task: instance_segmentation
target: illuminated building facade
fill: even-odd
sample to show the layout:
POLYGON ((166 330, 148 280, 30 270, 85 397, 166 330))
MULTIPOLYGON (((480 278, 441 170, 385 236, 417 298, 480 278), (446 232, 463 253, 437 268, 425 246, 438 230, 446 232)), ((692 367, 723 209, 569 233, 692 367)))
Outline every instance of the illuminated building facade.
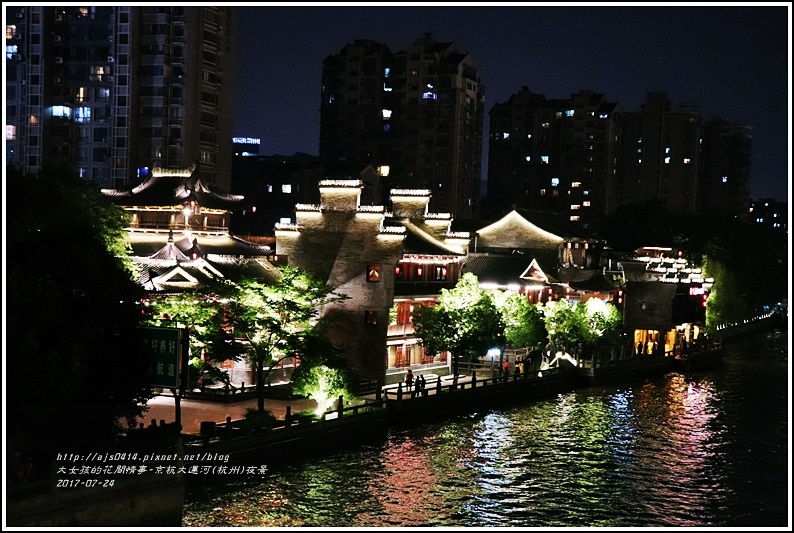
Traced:
POLYGON ((569 99, 548 99, 543 95, 530 92, 525 86, 505 102, 495 104, 490 110, 490 129, 488 175, 488 212, 493 217, 499 217, 515 209, 545 210, 565 215, 585 229, 595 217, 610 213, 618 204, 618 159, 621 140, 622 115, 617 104, 606 100, 605 95, 586 91, 572 94, 569 99))
POLYGON ((108 187, 118 187, 146 180, 152 167, 183 168, 192 164, 203 181, 231 190, 231 151, 227 148, 231 133, 231 7, 154 6, 122 6, 101 5, 84 7, 22 6, 6 7, 6 161, 19 165, 24 172, 36 172, 48 159, 72 165, 80 176, 108 187))
POLYGON ((405 49, 393 54, 384 44, 369 40, 357 40, 323 61, 321 102, 320 157, 329 173, 338 163, 368 165, 378 170, 387 185, 384 189, 426 189, 432 192, 432 210, 446 212, 459 219, 477 218, 480 192, 484 93, 477 68, 469 55, 460 53, 449 43, 440 43, 427 34, 405 49))

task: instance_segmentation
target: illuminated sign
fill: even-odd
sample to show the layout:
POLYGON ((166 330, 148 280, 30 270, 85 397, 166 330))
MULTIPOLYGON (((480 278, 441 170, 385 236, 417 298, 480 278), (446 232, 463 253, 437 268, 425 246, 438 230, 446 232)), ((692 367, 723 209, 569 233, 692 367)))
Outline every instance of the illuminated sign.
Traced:
POLYGON ((260 138, 238 137, 233 137, 233 143, 238 144, 250 144, 259 145, 262 143, 261 142, 260 138))

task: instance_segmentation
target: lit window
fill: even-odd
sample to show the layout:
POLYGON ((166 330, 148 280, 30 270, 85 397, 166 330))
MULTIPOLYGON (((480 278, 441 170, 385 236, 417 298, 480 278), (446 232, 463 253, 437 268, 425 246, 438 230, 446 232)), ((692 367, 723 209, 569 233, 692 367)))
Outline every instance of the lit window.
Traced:
POLYGON ((531 156, 526 156, 525 159, 528 162, 532 161, 531 160, 531 156))
POLYGON ((726 176, 722 176, 722 182, 725 183, 728 181, 728 177, 726 176))
POLYGON ((503 132, 502 134, 502 138, 505 139, 509 139, 510 135, 510 133, 508 132, 503 132))
POLYGON ((590 191, 588 190, 584 190, 583 193, 584 196, 588 196, 590 191))
POLYGON ((549 157, 548 155, 545 155, 541 156, 541 164, 549 164, 549 157))
POLYGON ((384 83, 383 87, 383 91, 385 92, 389 92, 393 91, 393 88, 386 85, 386 83, 384 83))
POLYGON ((670 162, 670 157, 665 157, 664 162, 665 164, 669 164, 670 162))
POLYGON ((288 194, 292 192, 292 189, 291 184, 282 184, 281 187, 281 192, 285 194, 288 194))
POLYGON ((577 188, 581 186, 581 182, 572 182, 571 187, 573 188, 577 188))
POLYGON ((559 178, 555 177, 551 179, 551 186, 555 187, 559 185, 559 178))
POLYGON ((579 210, 581 206, 578 204, 572 204, 570 207, 571 210, 579 210))
POLYGON ((91 121, 91 108, 87 106, 83 106, 75 108, 74 117, 75 122, 87 123, 91 121))
POLYGON ((35 115, 29 115, 28 122, 31 125, 37 125, 38 123, 38 117, 35 115))
POLYGON ((638 164, 641 164, 642 163, 642 159, 638 159, 638 164))
POLYGON ((608 114, 599 114, 599 118, 604 119, 608 118, 608 114))
POLYGON ((383 165, 379 167, 379 171, 380 175, 381 176, 385 177, 389 175, 390 170, 390 166, 388 165, 383 165))
POLYGON ((16 130, 15 126, 11 125, 6 125, 6 140, 14 140, 16 137, 16 130))
POLYGON ((555 114, 555 117, 558 118, 562 118, 562 113, 561 111, 557 111, 555 114))
POLYGON ((291 219, 288 217, 282 217, 281 219, 280 217, 279 223, 284 224, 289 224, 291 223, 291 219))
POLYGON ((532 134, 530 133, 528 134, 527 135, 527 139, 531 139, 532 138, 532 134))
POLYGON ((266 188, 268 193, 272 193, 273 191, 273 186, 268 184, 266 188))
POLYGON ((541 196, 545 196, 546 194, 546 189, 540 189, 540 191, 539 191, 541 196))
POLYGON ((392 115, 392 110, 388 109, 383 109, 382 111, 382 115, 383 119, 390 119, 392 115))
POLYGON ((6 39, 8 40, 13 38, 15 34, 15 29, 17 28, 13 25, 9 25, 7 26, 6 27, 6 39))
POLYGON ((425 92, 424 94, 423 92, 422 98, 425 99, 437 100, 437 94, 433 92, 425 92))
POLYGON ((388 67, 387 66, 384 70, 384 77, 388 78, 389 76, 390 78, 390 68, 388 67))
POLYGON ((565 111, 565 115, 568 117, 570 117, 574 116, 574 110, 572 109, 570 109, 565 111))
POLYGON ((583 207, 590 207, 590 201, 583 201, 582 204, 583 207))
POLYGON ((52 110, 53 117, 58 117, 71 118, 71 109, 67 106, 56 105, 52 107, 53 111, 52 110))
POLYGON ((580 216, 576 215, 571 215, 570 217, 570 221, 572 222, 576 222, 580 220, 580 216))
POLYGON ((665 148, 665 153, 668 154, 670 153, 670 148, 668 147, 665 148))
POLYGON ((690 158, 684 158, 683 161, 684 164, 690 164, 691 160, 690 158))
POLYGON ((545 129, 546 129, 550 127, 550 123, 549 122, 545 122, 540 126, 545 129))

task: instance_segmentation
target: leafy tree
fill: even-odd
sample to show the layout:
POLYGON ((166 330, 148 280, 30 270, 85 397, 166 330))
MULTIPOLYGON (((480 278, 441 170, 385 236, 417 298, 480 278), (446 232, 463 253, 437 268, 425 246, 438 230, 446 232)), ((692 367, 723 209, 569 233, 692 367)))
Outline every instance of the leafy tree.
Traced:
POLYGON ((111 203, 93 183, 82 180, 69 168, 46 165, 37 175, 24 175, 11 166, 6 173, 7 194, 14 200, 7 203, 7 278, 6 291, 7 307, 5 340, 7 427, 9 445, 25 447, 38 458, 41 475, 45 473, 54 453, 72 450, 98 449, 105 443, 112 444, 124 431, 123 420, 132 425, 145 410, 145 403, 151 396, 148 362, 141 357, 140 310, 137 303, 144 293, 132 276, 131 264, 126 258, 127 212, 111 203))
POLYGON ((466 272, 453 289, 442 289, 436 306, 418 306, 412 314, 416 336, 431 355, 446 350, 452 354, 453 375, 458 376, 459 361, 475 361, 491 347, 504 345, 505 341, 504 331, 505 325, 501 314, 490 295, 480 287, 476 275, 466 272))
POLYGON ((516 348, 530 347, 545 341, 547 337, 543 314, 540 308, 536 305, 531 303, 526 296, 508 291, 494 291, 493 295, 494 303, 501 313, 505 326, 505 337, 507 345, 516 348))
POLYGON ((218 381, 229 385, 229 373, 212 364, 236 358, 239 352, 229 348, 233 336, 224 330, 223 319, 223 307, 218 294, 221 283, 210 283, 194 291, 176 294, 151 296, 146 307, 148 311, 147 323, 160 326, 187 328, 189 332, 190 350, 188 381, 188 389, 218 381))
POLYGON ((235 284, 231 296, 224 305, 222 318, 223 328, 232 338, 227 344, 232 351, 236 350, 238 358, 244 353, 254 366, 259 413, 264 411, 265 384, 270 370, 288 358, 308 359, 315 355, 319 347, 329 347, 320 343, 318 339, 328 326, 327 320, 319 315, 323 305, 347 299, 344 295, 333 292, 331 287, 294 267, 282 267, 280 280, 275 284, 268 284, 252 279, 245 279, 235 284))

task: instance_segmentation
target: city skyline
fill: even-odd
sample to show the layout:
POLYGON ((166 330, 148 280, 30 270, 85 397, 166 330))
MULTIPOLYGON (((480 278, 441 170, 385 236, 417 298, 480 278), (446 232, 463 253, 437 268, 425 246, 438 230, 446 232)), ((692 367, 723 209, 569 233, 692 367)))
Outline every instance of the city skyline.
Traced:
MULTIPOLYGON (((681 103, 700 102, 704 121, 717 116, 752 128, 753 144, 750 197, 787 201, 790 160, 790 63, 789 4, 773 3, 758 7, 738 3, 703 6, 595 6, 506 4, 496 7, 482 5, 376 6, 310 6, 294 3, 277 6, 238 7, 234 26, 235 84, 234 135, 261 138, 260 154, 318 153, 322 61, 356 39, 371 39, 386 44, 393 51, 404 49, 427 32, 440 42, 452 42, 459 52, 470 54, 479 69, 485 90, 486 112, 524 87, 550 98, 566 98, 581 90, 600 91, 626 111, 638 111, 648 91, 666 91, 674 110, 681 103)), ((487 174, 487 142, 484 138, 483 180, 487 174)), ((488 136, 488 116, 483 135, 488 136)))

